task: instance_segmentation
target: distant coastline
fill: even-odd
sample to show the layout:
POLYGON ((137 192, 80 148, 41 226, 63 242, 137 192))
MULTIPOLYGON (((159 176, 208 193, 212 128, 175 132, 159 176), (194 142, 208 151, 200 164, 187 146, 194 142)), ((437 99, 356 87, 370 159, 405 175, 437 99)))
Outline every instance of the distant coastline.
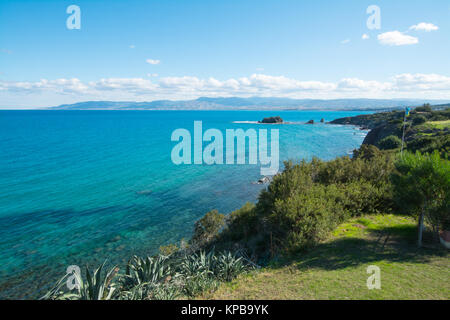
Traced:
POLYGON ((233 97, 225 98, 213 98, 204 97, 193 100, 159 100, 147 102, 119 101, 88 101, 71 104, 65 104, 53 107, 39 109, 52 110, 162 110, 166 111, 171 110, 205 110, 224 111, 228 110, 253 111, 263 111, 267 110, 280 111, 385 111, 389 111, 407 106, 417 106, 427 103, 432 103, 436 105, 450 103, 450 100, 398 99, 335 99, 331 100, 311 99, 267 98, 256 97, 246 98, 233 97))

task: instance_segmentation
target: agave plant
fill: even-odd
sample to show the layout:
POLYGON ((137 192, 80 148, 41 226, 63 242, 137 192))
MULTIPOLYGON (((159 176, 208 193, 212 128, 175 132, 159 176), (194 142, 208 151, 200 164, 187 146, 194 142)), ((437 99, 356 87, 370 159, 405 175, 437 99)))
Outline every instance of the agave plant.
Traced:
POLYGON ((67 274, 61 278, 45 295, 40 298, 40 300, 52 300, 65 299, 69 299, 69 293, 64 292, 63 287, 67 285, 66 284, 67 279, 70 274, 67 274))
POLYGON ((246 270, 246 266, 243 261, 242 257, 238 257, 234 255, 230 252, 226 253, 223 253, 217 257, 215 257, 216 261, 215 262, 215 274, 217 278, 223 281, 230 281, 246 270))
POLYGON ((215 290, 219 285, 221 281, 230 281, 247 269, 247 265, 241 256, 234 255, 230 252, 217 255, 212 251, 208 253, 202 251, 182 257, 178 256, 160 256, 142 258, 135 256, 127 263, 125 274, 118 275, 118 268, 114 267, 105 273, 104 269, 106 261, 92 273, 86 267, 84 280, 80 274, 74 273, 79 286, 71 291, 63 290, 69 274, 60 279, 41 299, 106 300, 110 299, 131 300, 174 300, 181 294, 190 297, 194 297, 206 291, 215 290))
POLYGON ((154 300, 174 300, 180 296, 180 291, 178 287, 177 286, 170 283, 166 283, 162 284, 156 285, 152 288, 151 293, 151 298, 154 300))
POLYGON ((138 285, 149 284, 154 284, 162 282, 171 277, 172 271, 170 266, 167 262, 167 257, 163 256, 141 258, 141 257, 134 256, 132 260, 129 261, 126 268, 126 272, 124 278, 123 284, 125 288, 129 288, 134 287, 138 285))
POLYGON ((113 296, 116 290, 116 285, 113 281, 119 269, 116 266, 111 269, 105 274, 101 273, 105 265, 106 260, 100 267, 96 269, 92 275, 86 266, 86 282, 84 282, 80 275, 75 274, 79 283, 78 295, 80 300, 110 300, 113 296))
POLYGON ((215 278, 204 274, 201 275, 190 277, 185 280, 183 287, 183 292, 186 296, 191 297, 195 297, 204 292, 214 290, 219 286, 219 281, 215 278))
POLYGON ((149 289, 149 284, 147 283, 143 283, 138 285, 137 285, 126 290, 125 289, 120 291, 118 298, 120 300, 145 300, 149 299, 150 294, 149 289))
POLYGON ((180 273, 185 277, 193 277, 206 276, 213 275, 214 263, 214 252, 212 251, 207 254, 203 251, 199 253, 195 253, 188 256, 185 256, 183 260, 180 265, 180 273))
POLYGON ((72 291, 67 292, 63 290, 67 278, 70 274, 66 275, 58 281, 52 289, 40 299, 47 300, 63 299, 78 300, 108 300, 112 299, 116 292, 116 286, 114 279, 119 269, 116 266, 106 272, 102 272, 106 263, 106 261, 101 265, 91 274, 87 266, 85 270, 86 276, 86 281, 84 281, 80 274, 74 273, 73 276, 75 276, 78 284, 78 287, 72 291))

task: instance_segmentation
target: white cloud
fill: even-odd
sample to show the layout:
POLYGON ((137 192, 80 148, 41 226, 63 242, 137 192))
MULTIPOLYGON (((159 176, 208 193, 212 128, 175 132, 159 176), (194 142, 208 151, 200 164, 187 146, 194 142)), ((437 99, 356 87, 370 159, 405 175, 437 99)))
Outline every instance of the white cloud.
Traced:
POLYGON ((351 40, 349 39, 344 39, 346 40, 342 40, 341 43, 342 44, 346 44, 350 43, 351 40))
POLYGON ((325 90, 331 90, 335 89, 336 85, 332 83, 316 81, 301 81, 283 76, 273 76, 261 74, 254 74, 247 78, 248 77, 240 78, 238 81, 241 90, 258 90, 256 91, 271 90, 281 92, 306 91, 325 90))
POLYGON ((157 65, 160 64, 160 60, 152 59, 147 59, 146 62, 153 65, 157 65))
POLYGON ((147 73, 147 76, 150 77, 158 77, 158 74, 156 73, 147 73))
POLYGON ((112 91, 117 90, 129 92, 134 93, 143 94, 157 90, 158 86, 149 80, 138 78, 110 78, 108 79, 102 79, 99 81, 89 83, 90 88, 94 90, 112 91))
POLYGON ((416 44, 419 42, 418 38, 408 35, 405 34, 399 31, 389 31, 391 32, 386 32, 379 35, 378 34, 378 39, 381 44, 385 45, 396 46, 409 45, 416 44))
POLYGON ((430 32, 431 31, 435 31, 439 29, 439 27, 431 23, 427 23, 424 22, 417 24, 410 27, 411 30, 422 31, 430 32))
POLYGON ((365 34, 363 34, 362 37, 363 40, 367 40, 371 37, 369 35, 365 34))
POLYGON ((131 44, 133 45, 129 45, 129 48, 134 49, 135 47, 135 45, 131 44))
POLYGON ((359 92, 368 91, 384 91, 392 89, 392 84, 388 82, 369 81, 363 80, 356 78, 343 78, 338 83, 338 89, 345 91, 361 91, 359 92))
POLYGON ((406 90, 410 91, 419 90, 450 90, 450 77, 445 76, 436 74, 411 74, 407 73, 405 74, 396 75, 393 80, 398 90, 406 90))
POLYGON ((245 77, 220 80, 212 77, 204 79, 190 76, 174 77, 165 77, 153 79, 133 78, 106 78, 95 81, 85 82, 75 78, 71 79, 42 80, 33 82, 14 82, 0 81, 0 100, 4 106, 6 101, 32 101, 41 103, 51 96, 53 106, 62 101, 68 103, 86 100, 122 100, 145 101, 161 99, 193 99, 202 96, 270 96, 300 98, 320 98, 324 99, 360 97, 373 98, 437 98, 450 99, 450 76, 435 74, 416 74, 406 73, 394 76, 386 81, 382 81, 353 78, 344 78, 335 82, 311 80, 300 80, 283 76, 276 76, 261 74, 255 74, 245 77))
POLYGON ((49 80, 43 79, 39 81, 33 82, 12 82, 0 81, 0 91, 7 91, 16 92, 31 93, 40 92, 48 90, 61 94, 77 94, 87 92, 85 91, 89 89, 89 85, 83 83, 78 79, 75 78, 71 79, 63 79, 49 80))

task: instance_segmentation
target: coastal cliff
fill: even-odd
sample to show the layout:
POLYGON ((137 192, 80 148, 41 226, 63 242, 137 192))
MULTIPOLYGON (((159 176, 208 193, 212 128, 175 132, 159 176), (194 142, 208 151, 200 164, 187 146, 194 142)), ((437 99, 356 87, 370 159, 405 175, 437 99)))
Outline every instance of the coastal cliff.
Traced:
MULTIPOLYGON (((450 127, 449 123, 450 115, 450 108, 438 110, 432 110, 430 106, 426 105, 425 106, 414 109, 406 119, 405 126, 405 141, 408 149, 413 152, 417 151, 426 152, 432 149, 448 153, 450 150, 450 127)), ((382 149, 389 149, 384 146, 385 139, 402 139, 404 120, 405 111, 393 111, 387 112, 341 118, 329 122, 329 124, 340 125, 353 125, 358 126, 362 129, 370 130, 362 143, 366 145, 373 145, 382 149)))

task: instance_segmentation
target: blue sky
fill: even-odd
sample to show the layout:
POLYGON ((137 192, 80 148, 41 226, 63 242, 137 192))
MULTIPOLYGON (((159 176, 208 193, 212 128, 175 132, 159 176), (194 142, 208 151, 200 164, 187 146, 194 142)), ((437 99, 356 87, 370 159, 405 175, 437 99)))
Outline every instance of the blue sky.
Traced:
POLYGON ((396 97, 450 99, 450 0, 422 1, 372 1, 226 0, 104 1, 100 0, 42 1, 0 0, 0 107, 28 107, 52 105, 88 100, 121 100, 188 99, 203 96, 281 96, 301 98, 337 98, 366 97, 377 98, 396 97), (81 30, 70 30, 66 27, 67 7, 73 4, 79 6, 81 13, 81 30), (365 11, 369 5, 378 5, 381 13, 381 29, 369 30, 365 24, 369 16, 365 11))

